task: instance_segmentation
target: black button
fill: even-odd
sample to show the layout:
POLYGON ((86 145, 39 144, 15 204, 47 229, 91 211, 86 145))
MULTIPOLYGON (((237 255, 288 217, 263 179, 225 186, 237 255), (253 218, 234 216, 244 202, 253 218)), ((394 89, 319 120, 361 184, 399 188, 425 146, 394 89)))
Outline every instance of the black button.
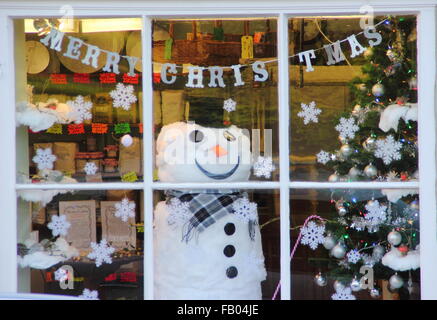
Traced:
POLYGON ((227 245, 224 249, 223 251, 225 256, 227 257, 231 257, 234 256, 235 252, 236 251, 234 246, 232 245, 227 245))
POLYGON ((235 225, 232 223, 227 223, 224 228, 224 230, 227 235, 231 235, 235 233, 235 225))
POLYGON ((233 267, 229 267, 226 271, 226 273, 227 277, 231 279, 234 278, 238 275, 238 271, 236 267, 232 266, 233 267))

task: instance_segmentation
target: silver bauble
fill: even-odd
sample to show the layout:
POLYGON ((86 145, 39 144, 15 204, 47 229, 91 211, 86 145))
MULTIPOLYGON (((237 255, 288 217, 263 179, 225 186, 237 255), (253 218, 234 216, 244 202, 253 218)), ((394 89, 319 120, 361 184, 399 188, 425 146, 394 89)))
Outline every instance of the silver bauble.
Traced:
POLYGON ((389 280, 390 287, 393 289, 397 289, 401 288, 404 284, 403 278, 398 275, 399 274, 395 274, 391 276, 389 280))
POLYGON ((354 115, 358 115, 362 110, 362 109, 361 105, 357 104, 356 104, 353 109, 352 114, 354 115))
POLYGON ((376 177, 377 175, 377 168, 372 164, 368 164, 364 169, 364 173, 367 177, 372 178, 376 177))
POLYGON ((385 89, 383 85, 379 83, 376 83, 372 88, 372 94, 377 97, 380 97, 384 95, 385 91, 385 89))
POLYGON ((355 166, 353 167, 349 170, 348 174, 351 178, 355 178, 362 174, 361 170, 360 170, 356 167, 355 166))
POLYGON ((364 52, 363 54, 365 58, 369 59, 373 54, 373 49, 372 47, 368 47, 364 52))
POLYGON ((345 287, 343 283, 338 280, 336 280, 333 285, 335 291, 340 291, 344 289, 345 287))
POLYGON ((319 286, 322 287, 326 286, 328 282, 326 276, 319 272, 314 278, 314 282, 319 286))
POLYGON ((411 90, 417 90, 417 78, 415 77, 410 78, 408 81, 410 91, 411 90))
POLYGON ((339 175, 336 173, 331 174, 328 178, 328 181, 331 182, 338 182, 340 179, 339 175))
POLYGON ((376 141, 377 141, 374 137, 370 136, 362 143, 363 147, 366 151, 373 152, 376 148, 376 141))
POLYGON ((329 235, 327 236, 326 236, 324 240, 323 245, 326 248, 324 249, 330 250, 335 246, 337 242, 336 242, 335 238, 329 235))
POLYGON ((388 235, 387 238, 388 241, 391 245, 396 246, 400 244, 402 240, 402 236, 399 232, 395 231, 391 231, 388 235))
POLYGON ((380 290, 378 288, 374 287, 374 288, 370 290, 370 296, 375 299, 379 299, 381 296, 380 290))
POLYGON ((365 92, 367 89, 366 85, 363 83, 359 84, 358 83, 357 87, 360 91, 365 92))
POLYGON ((346 249, 343 244, 341 244, 339 243, 332 248, 330 252, 335 258, 340 259, 344 258, 344 257, 346 253, 346 249))
POLYGON ((353 152, 353 148, 348 144, 345 144, 341 146, 340 151, 341 155, 346 158, 350 156, 353 152))
POLYGON ((353 292, 357 292, 361 290, 361 287, 360 280, 358 280, 355 276, 354 280, 353 278, 350 284, 350 287, 353 292))
POLYGON ((376 257, 382 257, 385 253, 385 251, 384 247, 380 245, 376 245, 373 249, 372 255, 376 257))
POLYGON ((338 211, 339 216, 344 216, 348 213, 347 209, 343 206, 341 206, 337 208, 337 213, 338 211))

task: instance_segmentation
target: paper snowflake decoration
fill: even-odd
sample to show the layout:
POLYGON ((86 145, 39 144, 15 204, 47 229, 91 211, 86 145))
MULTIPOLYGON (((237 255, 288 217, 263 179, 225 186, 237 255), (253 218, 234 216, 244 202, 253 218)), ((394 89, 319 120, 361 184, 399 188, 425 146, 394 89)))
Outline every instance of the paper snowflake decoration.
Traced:
POLYGON ((92 252, 86 256, 90 259, 95 259, 95 263, 97 267, 100 267, 103 263, 104 262, 111 265, 112 261, 111 254, 115 252, 114 248, 108 245, 106 239, 102 239, 99 243, 91 242, 91 244, 92 252))
POLYGON ((255 176, 260 177, 270 178, 272 173, 276 168, 271 157, 267 157, 259 156, 258 157, 253 166, 254 174, 255 176))
POLYGON ((336 294, 335 292, 331 297, 332 300, 356 300, 356 297, 350 293, 352 292, 350 287, 343 287, 345 288, 340 288, 336 290, 336 294))
POLYGON ((117 108, 120 107, 124 109, 125 110, 129 110, 131 106, 131 104, 136 102, 137 98, 134 94, 134 86, 130 85, 125 86, 124 84, 120 83, 116 84, 116 89, 111 91, 110 94, 113 100, 113 106, 117 108))
POLYGON ((84 167, 83 170, 85 171, 86 175, 95 175, 97 173, 98 169, 97 165, 93 162, 87 162, 84 167))
POLYGON ((393 136, 389 135, 384 139, 378 139, 376 142, 376 149, 374 153, 376 157, 381 158, 386 165, 390 164, 392 161, 401 159, 400 149, 402 148, 402 143, 395 140, 393 136))
POLYGON ((64 282, 64 281, 68 280, 68 271, 65 269, 61 267, 54 272, 55 280, 60 282, 64 282))
POLYGON ((303 118, 304 125, 306 125, 310 123, 311 122, 318 123, 318 116, 322 111, 321 109, 317 108, 316 109, 316 104, 313 100, 309 105, 302 103, 301 102, 301 107, 302 111, 298 112, 297 116, 301 118, 303 118))
POLYGON ((38 148, 36 151, 36 155, 32 158, 32 161, 37 164, 37 166, 38 170, 51 169, 54 167, 53 162, 56 161, 57 157, 56 156, 52 154, 52 152, 51 148, 42 149, 38 148))
POLYGON ((223 109, 227 111, 228 112, 232 112, 236 110, 236 106, 237 104, 233 99, 229 98, 230 99, 225 100, 223 105, 223 109))
POLYGON ((355 132, 359 130, 359 128, 355 123, 355 118, 351 117, 347 119, 343 117, 341 118, 340 119, 340 123, 334 128, 339 132, 339 136, 344 139, 349 139, 347 138, 353 139, 355 136, 355 132))
POLYGON ((373 224, 376 225, 385 222, 387 218, 387 206, 379 204, 378 200, 373 200, 368 202, 365 206, 365 208, 367 211, 364 218, 369 221, 373 224))
POLYGON ((85 101, 83 96, 79 95, 72 101, 70 100, 65 103, 72 108, 72 111, 68 114, 74 121, 77 124, 83 123, 84 120, 91 120, 92 118, 91 109, 93 105, 90 101, 85 101))
POLYGON ((84 289, 82 293, 83 294, 78 297, 87 300, 99 300, 98 295, 98 291, 94 290, 84 289))
POLYGON ((322 163, 324 165, 331 160, 331 154, 323 150, 322 150, 316 155, 317 158, 317 162, 322 163))
POLYGON ((59 215, 54 215, 51 217, 51 221, 47 226, 48 228, 52 230, 52 235, 55 237, 61 235, 61 236, 65 236, 68 234, 68 230, 71 226, 71 224, 67 219, 66 215, 62 215, 58 216, 59 215))
POLYGON ((232 206, 234 211, 233 212, 237 217, 243 221, 247 222, 250 221, 256 221, 257 219, 257 204, 253 202, 250 202, 248 198, 244 197, 238 199, 233 202, 232 206))
POLYGON ((167 221, 169 225, 179 226, 182 225, 190 219, 193 215, 190 210, 190 206, 189 202, 183 202, 179 199, 175 197, 170 199, 169 203, 166 204, 167 208, 168 208, 169 214, 167 218, 167 221))
POLYGON ((325 239, 324 233, 325 231, 325 225, 319 225, 314 222, 315 221, 310 221, 306 226, 301 229, 302 239, 301 237, 301 242, 302 244, 307 245, 313 250, 317 249, 318 245, 323 243, 325 239))
POLYGON ((136 205, 135 202, 131 201, 126 197, 124 197, 121 201, 116 203, 115 206, 115 216, 121 219, 122 221, 127 222, 129 217, 135 217, 135 209, 136 205))
POLYGON ((350 250, 347 254, 347 259, 349 263, 356 264, 361 258, 361 254, 357 251, 359 250, 350 250))

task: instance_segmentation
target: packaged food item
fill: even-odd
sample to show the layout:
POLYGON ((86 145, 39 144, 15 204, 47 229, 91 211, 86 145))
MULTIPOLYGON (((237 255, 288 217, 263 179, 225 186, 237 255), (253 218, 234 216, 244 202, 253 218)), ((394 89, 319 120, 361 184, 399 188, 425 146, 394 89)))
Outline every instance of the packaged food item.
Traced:
POLYGON ((113 173, 117 172, 118 168, 118 160, 114 158, 105 158, 104 160, 103 158, 104 172, 107 173, 113 173))
POLYGON ((138 176, 142 175, 142 165, 141 161, 142 147, 142 141, 137 137, 133 137, 133 143, 128 147, 124 146, 120 143, 119 150, 120 150, 119 155, 119 170, 121 175, 132 172, 135 172, 138 176))
POLYGON ((76 168, 75 157, 78 150, 78 144, 74 142, 53 142, 53 154, 55 154, 57 158, 54 165, 54 169, 61 171, 67 174, 73 174, 76 172, 76 168))
POLYGON ((118 147, 117 145, 107 145, 104 149, 106 152, 106 156, 109 158, 115 158, 117 157, 118 147))

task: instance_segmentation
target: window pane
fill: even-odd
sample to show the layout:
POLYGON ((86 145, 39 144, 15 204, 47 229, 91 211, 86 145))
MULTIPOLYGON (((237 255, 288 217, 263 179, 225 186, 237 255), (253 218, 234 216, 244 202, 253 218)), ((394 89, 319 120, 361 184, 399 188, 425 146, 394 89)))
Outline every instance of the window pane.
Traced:
POLYGON ((278 125, 276 19, 235 18, 219 20, 154 20, 153 25, 153 75, 154 91, 153 101, 155 134, 162 135, 156 143, 157 166, 169 165, 168 174, 164 176, 157 174, 155 179, 167 182, 220 182, 252 180, 278 180, 278 125))
POLYGON ((60 190, 19 191, 19 196, 43 193, 47 203, 26 202, 18 199, 18 230, 19 292, 26 292, 73 296, 79 296, 86 299, 94 298, 111 300, 116 299, 143 299, 143 243, 144 217, 142 201, 143 195, 141 191, 129 190, 85 191, 67 192, 60 190))
POLYGON ((420 299, 420 290, 419 245, 420 241, 419 226, 419 202, 418 191, 410 190, 338 190, 291 190, 291 214, 292 230, 291 235, 292 247, 296 244, 301 231, 302 239, 291 262, 292 282, 292 299, 354 299, 411 300, 420 299), (304 228, 304 223, 312 215, 318 216, 309 220, 304 228))
POLYGON ((290 42, 289 47, 290 59, 291 143, 291 176, 292 180, 331 181, 354 181, 359 180, 406 181, 417 180, 417 93, 416 70, 416 16, 375 16, 374 28, 361 29, 359 18, 345 17, 324 17, 294 18, 289 21, 290 42), (299 63, 299 53, 303 59, 299 63))
POLYGON ((133 181, 142 180, 142 124, 141 51, 141 18, 122 18, 120 19, 28 19, 16 21, 16 29, 17 115, 17 154, 19 161, 17 182, 22 183, 58 183, 125 181, 133 181))
POLYGON ((154 213, 155 299, 177 299, 190 300, 194 299, 247 300, 271 299, 280 278, 280 254, 279 191, 246 191, 224 190, 220 192, 216 190, 169 190, 155 193, 156 208, 154 213))

